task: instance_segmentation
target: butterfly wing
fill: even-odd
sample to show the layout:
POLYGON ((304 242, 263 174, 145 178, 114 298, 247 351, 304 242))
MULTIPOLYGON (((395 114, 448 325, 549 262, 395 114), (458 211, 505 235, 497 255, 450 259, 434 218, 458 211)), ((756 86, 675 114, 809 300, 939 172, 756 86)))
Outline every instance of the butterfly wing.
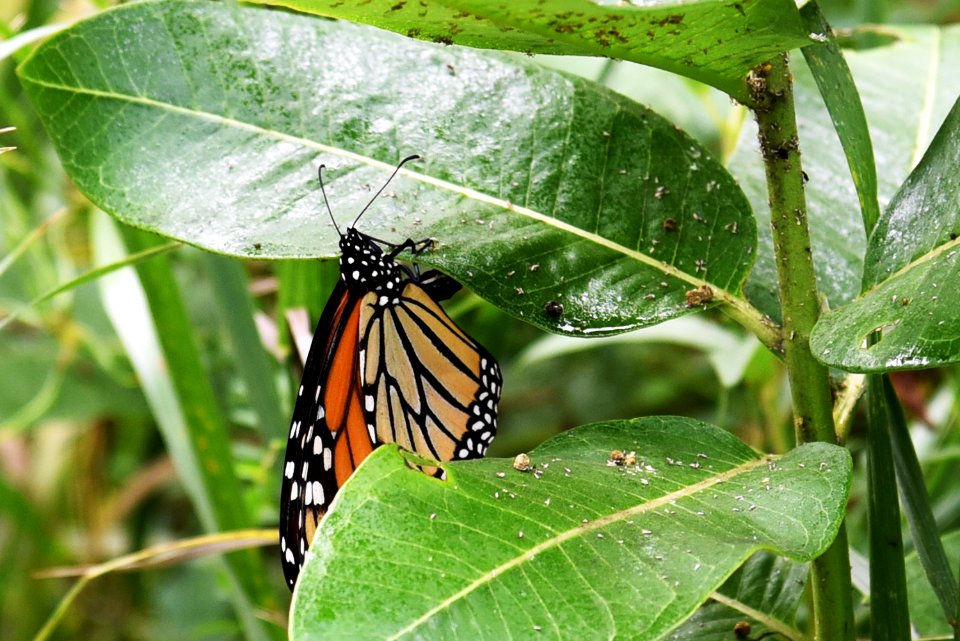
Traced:
POLYGON ((351 293, 339 280, 318 323, 305 365, 294 409, 286 451, 281 489, 280 545, 283 571, 288 586, 292 590, 318 524, 338 489, 359 463, 372 449, 363 418, 358 371, 358 337, 361 297, 351 293))
POLYGON ((403 284, 398 298, 371 291, 352 291, 341 279, 328 301, 314 335, 299 388, 286 453, 282 485, 280 535, 282 564, 287 584, 292 590, 318 525, 337 491, 378 444, 391 441, 406 449, 441 461, 482 457, 495 434, 497 409, 502 381, 500 369, 493 357, 455 325, 435 300, 449 297, 460 287, 457 282, 435 271, 420 277, 407 273, 395 281, 403 284))
POLYGON ((497 411, 502 381, 500 369, 494 358, 461 330, 423 287, 413 280, 405 283, 398 299, 388 300, 372 292, 365 295, 360 314, 360 350, 361 384, 368 429, 381 442, 393 442, 408 450, 441 461, 482 457, 494 436, 497 425, 497 411))

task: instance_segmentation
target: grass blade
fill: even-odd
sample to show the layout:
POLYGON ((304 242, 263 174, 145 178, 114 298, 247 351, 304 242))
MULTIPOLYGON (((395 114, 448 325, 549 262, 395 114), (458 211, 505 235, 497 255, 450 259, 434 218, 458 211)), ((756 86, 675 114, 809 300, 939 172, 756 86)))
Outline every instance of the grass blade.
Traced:
POLYGON ((885 376, 883 380, 883 388, 888 410, 891 441, 896 474, 906 518, 922 567, 940 603, 947 621, 951 621, 955 631, 958 602, 958 586, 942 543, 926 490, 923 473, 916 455, 909 433, 903 411, 889 378, 885 376))
POLYGON ((873 375, 868 378, 867 404, 868 454, 870 569, 871 597, 871 638, 875 641, 897 641, 910 638, 910 624, 907 600, 904 555, 895 471, 888 424, 888 410, 884 394, 882 376, 873 375))

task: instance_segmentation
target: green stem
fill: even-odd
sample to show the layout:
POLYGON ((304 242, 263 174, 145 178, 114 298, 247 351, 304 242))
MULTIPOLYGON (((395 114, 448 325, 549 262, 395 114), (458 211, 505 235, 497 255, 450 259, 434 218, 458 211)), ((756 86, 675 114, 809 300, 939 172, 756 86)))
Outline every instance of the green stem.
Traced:
POLYGON ((777 355, 783 355, 783 334, 780 328, 767 316, 754 307, 746 300, 738 296, 732 295, 724 291, 715 291, 715 298, 721 302, 720 309, 728 316, 750 331, 769 349, 777 355))
MULTIPOLYGON (((815 441, 837 442, 832 413, 833 402, 827 368, 816 361, 810 350, 809 337, 820 312, 807 218, 791 79, 785 54, 770 63, 756 67, 748 79, 754 100, 761 150, 765 165, 783 321, 784 351, 793 402, 796 439, 798 444, 815 441)), ((837 538, 826 552, 812 563, 814 619, 817 641, 841 641, 854 639, 852 592, 845 526, 841 525, 837 538)))

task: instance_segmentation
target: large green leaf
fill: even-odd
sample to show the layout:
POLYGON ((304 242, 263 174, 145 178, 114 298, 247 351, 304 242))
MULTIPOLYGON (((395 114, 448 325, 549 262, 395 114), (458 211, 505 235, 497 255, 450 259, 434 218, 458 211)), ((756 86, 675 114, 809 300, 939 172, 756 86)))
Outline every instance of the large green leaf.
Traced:
POLYGON ((960 105, 958 101, 937 134, 923 158, 890 203, 870 238, 863 280, 869 288, 855 302, 822 317, 811 337, 811 347, 819 359, 832 366, 853 371, 882 371, 936 366, 960 361, 960 315, 955 297, 960 267, 960 174, 956 171, 960 156, 960 105), (884 330, 874 341, 866 339, 878 329, 884 330))
POLYGON ((780 52, 811 43, 793 2, 786 0, 717 0, 644 2, 638 6, 607 1, 555 0, 545 4, 542 0, 421 0, 414 2, 387 0, 359 3, 330 0, 254 0, 268 4, 277 4, 301 11, 366 23, 413 37, 437 42, 536 53, 611 57, 657 67, 709 83, 745 103, 751 99, 745 80, 749 70, 780 52))
POLYGON ((820 443, 801 446, 782 458, 762 457, 727 432, 690 418, 658 417, 585 426, 555 437, 529 454, 535 469, 521 473, 503 458, 446 465, 447 480, 438 480, 410 467, 405 455, 391 445, 377 450, 349 480, 317 532, 296 591, 291 623, 292 639, 478 639, 528 638, 536 631, 538 639, 656 639, 687 617, 754 551, 767 548, 803 561, 817 556, 833 539, 842 518, 851 476, 851 459, 844 449, 820 443), (636 453, 636 464, 617 465, 609 460, 613 449, 636 453))
POLYGON ((443 269, 507 311, 554 331, 601 334, 637 328, 687 313, 686 291, 710 285, 716 301, 730 301, 754 261, 755 225, 747 200, 723 167, 690 138, 648 109, 595 85, 501 54, 424 43, 365 27, 227 4, 165 1, 126 5, 74 26, 40 47, 20 69, 21 79, 51 133, 70 176, 94 202, 124 222, 222 253, 259 258, 334 256, 338 237, 325 215, 316 181, 317 164, 329 164, 329 195, 344 224, 353 219, 399 157, 411 152, 423 152, 424 160, 407 168, 361 222, 361 230, 389 241, 434 236, 439 246, 419 259, 443 269))
MULTIPOLYGON (((883 27, 890 44, 867 50, 845 50, 845 57, 856 82, 870 128, 878 177, 878 198, 883 208, 920 158, 960 91, 960 75, 953 72, 960 64, 960 28, 904 27, 883 27), (895 100, 891 87, 896 87, 895 100)), ((833 308, 852 301, 861 291, 866 237, 857 191, 851 179, 846 157, 812 76, 798 56, 792 59, 803 166, 810 179, 806 187, 808 214, 819 287, 833 308)), ((756 127, 749 123, 744 130, 737 150, 729 164, 751 202, 759 220, 759 242, 757 262, 744 289, 752 303, 775 318, 780 318, 764 169, 757 151, 756 127)))

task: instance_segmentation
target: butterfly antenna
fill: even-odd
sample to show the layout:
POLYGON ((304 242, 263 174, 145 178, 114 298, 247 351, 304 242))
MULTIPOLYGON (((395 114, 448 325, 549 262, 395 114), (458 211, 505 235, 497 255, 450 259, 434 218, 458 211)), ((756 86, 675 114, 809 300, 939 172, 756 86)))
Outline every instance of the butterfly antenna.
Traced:
POLYGON ((374 202, 403 166, 405 164, 410 161, 420 159, 420 155, 412 155, 402 159, 390 176, 372 198, 368 204, 361 211, 353 222, 352 226, 356 226, 356 225, 360 218, 374 202))
POLYGON ((322 173, 326 165, 321 164, 318 169, 318 177, 324 201, 330 218, 339 236, 343 236, 332 213, 324 187, 322 173))

